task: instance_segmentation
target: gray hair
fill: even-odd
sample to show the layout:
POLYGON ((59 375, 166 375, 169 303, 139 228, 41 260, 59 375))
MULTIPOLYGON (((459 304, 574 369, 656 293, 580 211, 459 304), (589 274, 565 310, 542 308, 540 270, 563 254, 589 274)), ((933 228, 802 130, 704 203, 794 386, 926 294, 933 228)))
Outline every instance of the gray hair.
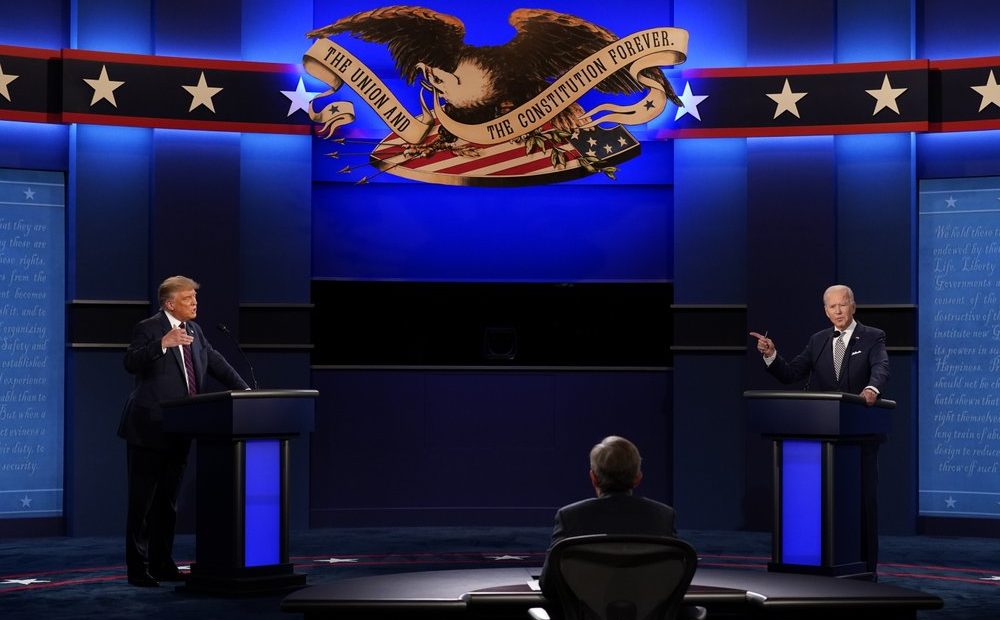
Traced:
POLYGON ((637 477, 641 472, 641 456, 636 446, 628 440, 619 436, 608 436, 590 450, 590 467, 597 479, 599 489, 603 492, 618 492, 631 490, 637 477))
POLYGON ((854 293, 850 287, 842 284, 836 284, 827 288, 823 295, 823 304, 826 305, 826 301, 829 294, 842 291, 847 293, 848 299, 851 304, 855 303, 854 293))

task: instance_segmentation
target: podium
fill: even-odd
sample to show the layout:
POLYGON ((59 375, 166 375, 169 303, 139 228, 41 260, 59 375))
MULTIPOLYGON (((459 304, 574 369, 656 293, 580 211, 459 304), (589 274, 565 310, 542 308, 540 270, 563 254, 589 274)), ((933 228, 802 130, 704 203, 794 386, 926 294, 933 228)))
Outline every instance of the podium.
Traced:
POLYGON ((284 591, 305 585, 306 575, 295 574, 288 557, 288 516, 289 440, 300 434, 313 431, 316 390, 258 390, 209 393, 162 403, 164 431, 191 436, 196 440, 196 559, 185 587, 190 590, 216 594, 234 595, 284 591))
POLYGON ((773 505, 772 556, 768 571, 815 574, 828 576, 870 578, 864 555, 866 539, 876 543, 877 449, 891 428, 890 410, 896 406, 894 401, 880 399, 870 408, 859 395, 833 392, 769 391, 746 391, 743 396, 747 399, 751 426, 773 442, 773 505))

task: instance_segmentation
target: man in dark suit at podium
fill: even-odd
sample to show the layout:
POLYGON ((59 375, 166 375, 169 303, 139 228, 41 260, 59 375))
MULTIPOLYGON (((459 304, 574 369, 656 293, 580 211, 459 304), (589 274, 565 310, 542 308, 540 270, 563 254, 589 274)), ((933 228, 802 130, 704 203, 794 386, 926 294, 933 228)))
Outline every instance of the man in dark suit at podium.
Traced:
MULTIPOLYGON (((819 331, 811 336, 803 351, 790 361, 778 354, 773 340, 756 332, 749 334, 757 339, 757 347, 771 375, 786 384, 808 379, 804 389, 814 391, 828 391, 859 394, 869 407, 878 399, 889 381, 889 363, 885 343, 885 331, 858 323, 854 318, 856 307, 853 291, 845 285, 832 285, 823 294, 824 311, 834 328, 819 331)), ((877 443, 868 442, 861 456, 865 470, 872 473, 862 481, 862 534, 866 567, 874 577, 877 566, 877 443)))
POLYGON ((196 395, 202 389, 209 374, 230 389, 249 389, 246 382, 210 344, 196 323, 198 283, 184 276, 173 276, 163 281, 157 290, 161 311, 136 325, 124 359, 125 369, 135 376, 135 386, 124 408, 117 434, 128 441, 128 511, 126 529, 126 561, 129 584, 153 588, 161 581, 177 581, 183 578, 172 558, 178 496, 191 440, 163 433, 160 402, 196 395))
MULTIPOLYGON (((653 500, 633 495, 633 490, 642 480, 641 458, 637 447, 627 439, 617 436, 608 436, 591 449, 589 476, 597 496, 574 503, 557 510, 551 545, 565 538, 594 534, 631 534, 676 536, 674 508, 653 500)), ((547 557, 540 578, 540 586, 545 592, 548 563, 547 557)))
POLYGON ((808 378, 805 389, 813 391, 832 391, 858 394, 871 406, 889 381, 889 366, 884 331, 863 325, 854 320, 856 308, 853 292, 848 286, 835 285, 828 288, 823 296, 824 310, 834 329, 824 329, 812 335, 801 353, 790 361, 777 354, 773 339, 751 331, 751 336, 757 338, 757 346, 770 373, 783 383, 793 383, 808 378))

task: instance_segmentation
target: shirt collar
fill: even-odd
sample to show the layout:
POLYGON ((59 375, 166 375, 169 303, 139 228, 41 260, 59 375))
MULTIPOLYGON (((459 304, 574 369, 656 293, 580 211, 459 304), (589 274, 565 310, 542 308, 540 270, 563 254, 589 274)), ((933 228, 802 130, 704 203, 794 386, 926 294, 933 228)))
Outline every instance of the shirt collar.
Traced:
POLYGON ((168 319, 170 324, 171 328, 176 328, 180 325, 181 321, 176 318, 168 311, 164 310, 164 313, 168 319))
POLYGON ((857 327, 857 321, 852 319, 851 324, 841 333, 846 335, 845 342, 849 340, 852 337, 856 327, 857 327))

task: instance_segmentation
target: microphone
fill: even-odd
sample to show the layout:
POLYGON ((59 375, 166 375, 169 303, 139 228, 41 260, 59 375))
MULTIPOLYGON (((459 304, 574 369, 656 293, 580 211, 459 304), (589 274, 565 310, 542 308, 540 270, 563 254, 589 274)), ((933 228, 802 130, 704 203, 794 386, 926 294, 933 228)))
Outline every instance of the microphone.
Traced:
POLYGON ((834 328, 832 338, 824 341, 823 345, 811 361, 811 365, 810 372, 803 390, 808 391, 810 387, 816 365, 825 350, 826 345, 830 343, 834 339, 840 337, 841 332, 834 328))
POLYGON ((243 350, 240 344, 227 325, 223 323, 219 323, 216 327, 230 338, 237 348, 244 360, 250 372, 252 381, 253 389, 258 389, 258 384, 252 364, 243 350))

